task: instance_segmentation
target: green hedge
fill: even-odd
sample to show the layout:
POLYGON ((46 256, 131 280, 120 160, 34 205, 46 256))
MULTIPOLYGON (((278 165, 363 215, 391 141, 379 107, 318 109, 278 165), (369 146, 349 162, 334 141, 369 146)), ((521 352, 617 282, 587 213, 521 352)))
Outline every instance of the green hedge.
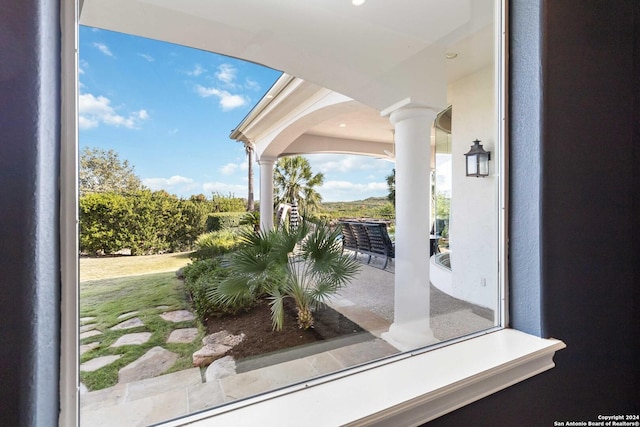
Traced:
POLYGON ((206 223, 206 232, 218 231, 226 229, 239 227, 242 219, 246 212, 218 212, 209 214, 206 223))

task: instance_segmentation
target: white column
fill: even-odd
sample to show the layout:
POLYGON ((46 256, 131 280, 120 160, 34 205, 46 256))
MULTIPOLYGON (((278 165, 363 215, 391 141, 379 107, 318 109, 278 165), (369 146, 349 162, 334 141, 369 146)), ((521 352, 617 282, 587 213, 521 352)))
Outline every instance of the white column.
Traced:
POLYGON ((264 156, 258 160, 260 167, 260 216, 261 230, 267 231, 272 229, 274 225, 273 220, 274 211, 273 206, 274 201, 273 192, 273 171, 276 158, 272 157, 264 156))
POLYGON ((433 109, 421 107, 403 107, 392 111, 389 118, 395 129, 396 179, 396 228, 394 321, 389 330, 382 337, 400 350, 410 350, 436 342, 430 327, 430 283, 429 279, 431 190, 430 173, 431 157, 431 129, 436 113, 433 109))

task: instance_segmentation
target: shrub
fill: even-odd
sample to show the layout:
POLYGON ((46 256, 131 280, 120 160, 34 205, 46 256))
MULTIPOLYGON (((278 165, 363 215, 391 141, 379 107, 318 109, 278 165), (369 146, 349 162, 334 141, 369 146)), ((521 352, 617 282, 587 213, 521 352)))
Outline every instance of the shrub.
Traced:
POLYGON ((225 230, 215 231, 203 234, 198 237, 195 242, 196 250, 191 256, 191 258, 200 260, 214 257, 228 253, 238 247, 240 242, 240 238, 235 231, 226 228, 225 230))
POLYGON ((213 212, 244 212, 246 209, 247 203, 246 199, 234 197, 233 193, 226 196, 219 193, 213 193, 212 198, 213 212))
POLYGON ((245 213, 243 212, 218 212, 209 214, 206 223, 206 231, 209 232, 222 230, 230 228, 237 228, 240 224, 241 220, 245 213))
POLYGON ((234 304, 230 304, 220 305, 208 296, 216 290, 219 283, 227 277, 229 273, 227 269, 223 268, 219 259, 206 259, 193 262, 184 268, 184 278, 186 291, 190 294, 194 310, 200 321, 205 325, 208 318, 212 316, 221 316, 227 314, 236 314, 242 311, 249 310, 254 304, 253 300, 240 301, 234 304))

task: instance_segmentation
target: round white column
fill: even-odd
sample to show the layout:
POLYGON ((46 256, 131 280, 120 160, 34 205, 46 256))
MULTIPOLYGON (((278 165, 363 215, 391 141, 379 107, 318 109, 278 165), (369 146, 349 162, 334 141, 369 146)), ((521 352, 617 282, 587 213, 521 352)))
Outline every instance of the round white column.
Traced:
POLYGON ((436 342, 430 327, 430 283, 429 279, 431 191, 430 167, 431 163, 431 127, 437 113, 432 109, 421 107, 403 107, 390 113, 390 120, 395 129, 396 181, 396 224, 394 321, 389 330, 382 337, 400 350, 410 350, 436 342))
POLYGON ((261 230, 266 231, 273 229, 273 220, 274 210, 273 206, 274 200, 273 194, 274 190, 273 185, 273 172, 276 159, 277 158, 264 156, 258 160, 260 167, 260 218, 261 230))

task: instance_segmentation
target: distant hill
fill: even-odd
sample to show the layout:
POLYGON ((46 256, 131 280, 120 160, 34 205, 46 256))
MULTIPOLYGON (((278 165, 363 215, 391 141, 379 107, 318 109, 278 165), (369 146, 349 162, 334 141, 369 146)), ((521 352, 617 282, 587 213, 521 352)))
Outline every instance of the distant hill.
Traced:
POLYGON ((393 207, 386 197, 372 197, 362 200, 339 202, 322 202, 319 213, 323 213, 332 218, 347 217, 374 217, 386 218, 393 217, 393 207))

